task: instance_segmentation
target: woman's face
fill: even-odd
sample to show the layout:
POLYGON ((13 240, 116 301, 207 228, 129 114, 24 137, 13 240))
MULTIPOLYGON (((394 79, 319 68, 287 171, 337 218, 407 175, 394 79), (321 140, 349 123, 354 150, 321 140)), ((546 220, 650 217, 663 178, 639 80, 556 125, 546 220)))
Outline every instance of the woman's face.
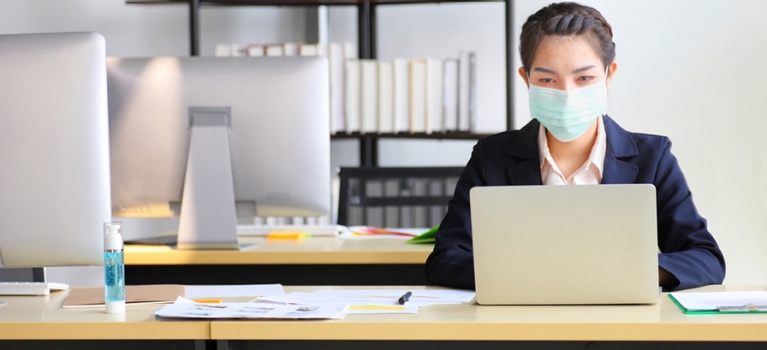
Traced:
POLYGON ((519 73, 528 85, 532 84, 537 86, 567 91, 595 84, 601 83, 606 80, 608 88, 617 67, 616 63, 610 64, 609 74, 606 76, 605 68, 602 63, 601 59, 584 38, 576 36, 547 36, 543 40, 537 50, 534 61, 530 68, 529 79, 523 68, 519 68, 519 73))

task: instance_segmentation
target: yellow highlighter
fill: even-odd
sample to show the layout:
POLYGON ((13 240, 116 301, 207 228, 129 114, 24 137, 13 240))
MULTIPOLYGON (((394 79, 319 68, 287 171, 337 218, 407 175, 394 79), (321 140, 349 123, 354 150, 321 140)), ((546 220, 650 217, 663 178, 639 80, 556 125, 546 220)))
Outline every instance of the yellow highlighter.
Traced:
POLYGON ((213 304, 220 303, 223 301, 219 299, 194 299, 193 301, 197 303, 213 304))
POLYGON ((273 231, 267 235, 267 240, 284 240, 301 241, 310 236, 303 232, 297 231, 273 231))

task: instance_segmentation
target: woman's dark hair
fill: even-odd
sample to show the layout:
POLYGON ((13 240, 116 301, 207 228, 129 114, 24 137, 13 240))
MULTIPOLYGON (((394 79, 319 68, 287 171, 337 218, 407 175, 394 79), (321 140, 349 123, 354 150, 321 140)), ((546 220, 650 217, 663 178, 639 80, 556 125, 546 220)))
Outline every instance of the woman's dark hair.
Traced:
POLYGON ((528 18, 522 29, 519 49, 524 70, 529 73, 538 48, 545 37, 550 36, 583 36, 601 58, 605 68, 612 63, 615 57, 615 45, 612 39, 612 30, 610 25, 599 11, 591 7, 582 5, 572 2, 565 2, 561 3, 555 3, 543 8, 528 18))

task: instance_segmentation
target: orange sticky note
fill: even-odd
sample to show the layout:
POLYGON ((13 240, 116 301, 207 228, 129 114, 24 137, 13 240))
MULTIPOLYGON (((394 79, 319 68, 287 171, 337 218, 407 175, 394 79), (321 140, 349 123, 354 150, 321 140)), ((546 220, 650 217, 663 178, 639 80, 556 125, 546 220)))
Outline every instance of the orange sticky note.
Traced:
POLYGON ((301 240, 305 239, 307 235, 303 232, 295 231, 273 231, 267 235, 267 239, 297 240, 301 240))

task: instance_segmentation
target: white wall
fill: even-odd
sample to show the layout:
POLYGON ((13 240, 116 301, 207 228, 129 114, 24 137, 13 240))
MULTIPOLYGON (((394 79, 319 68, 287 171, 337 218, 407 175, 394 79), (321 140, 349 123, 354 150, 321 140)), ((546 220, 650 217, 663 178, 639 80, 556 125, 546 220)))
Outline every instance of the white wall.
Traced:
MULTIPOLYGON (((618 71, 611 85, 609 114, 627 130, 666 135, 674 142, 672 151, 677 157, 688 181, 698 210, 709 222, 709 228, 721 246, 727 265, 726 284, 740 284, 767 283, 767 192, 767 108, 764 103, 767 90, 767 25, 762 14, 767 13, 767 2, 743 0, 698 1, 694 0, 590 0, 587 4, 600 10, 613 28, 617 52, 618 71)), ((546 0, 516 0, 516 38, 525 18, 552 1, 546 0)), ((522 126, 529 118, 526 87, 516 75, 515 113, 522 126)), ((521 65, 516 57, 516 67, 521 65)))

